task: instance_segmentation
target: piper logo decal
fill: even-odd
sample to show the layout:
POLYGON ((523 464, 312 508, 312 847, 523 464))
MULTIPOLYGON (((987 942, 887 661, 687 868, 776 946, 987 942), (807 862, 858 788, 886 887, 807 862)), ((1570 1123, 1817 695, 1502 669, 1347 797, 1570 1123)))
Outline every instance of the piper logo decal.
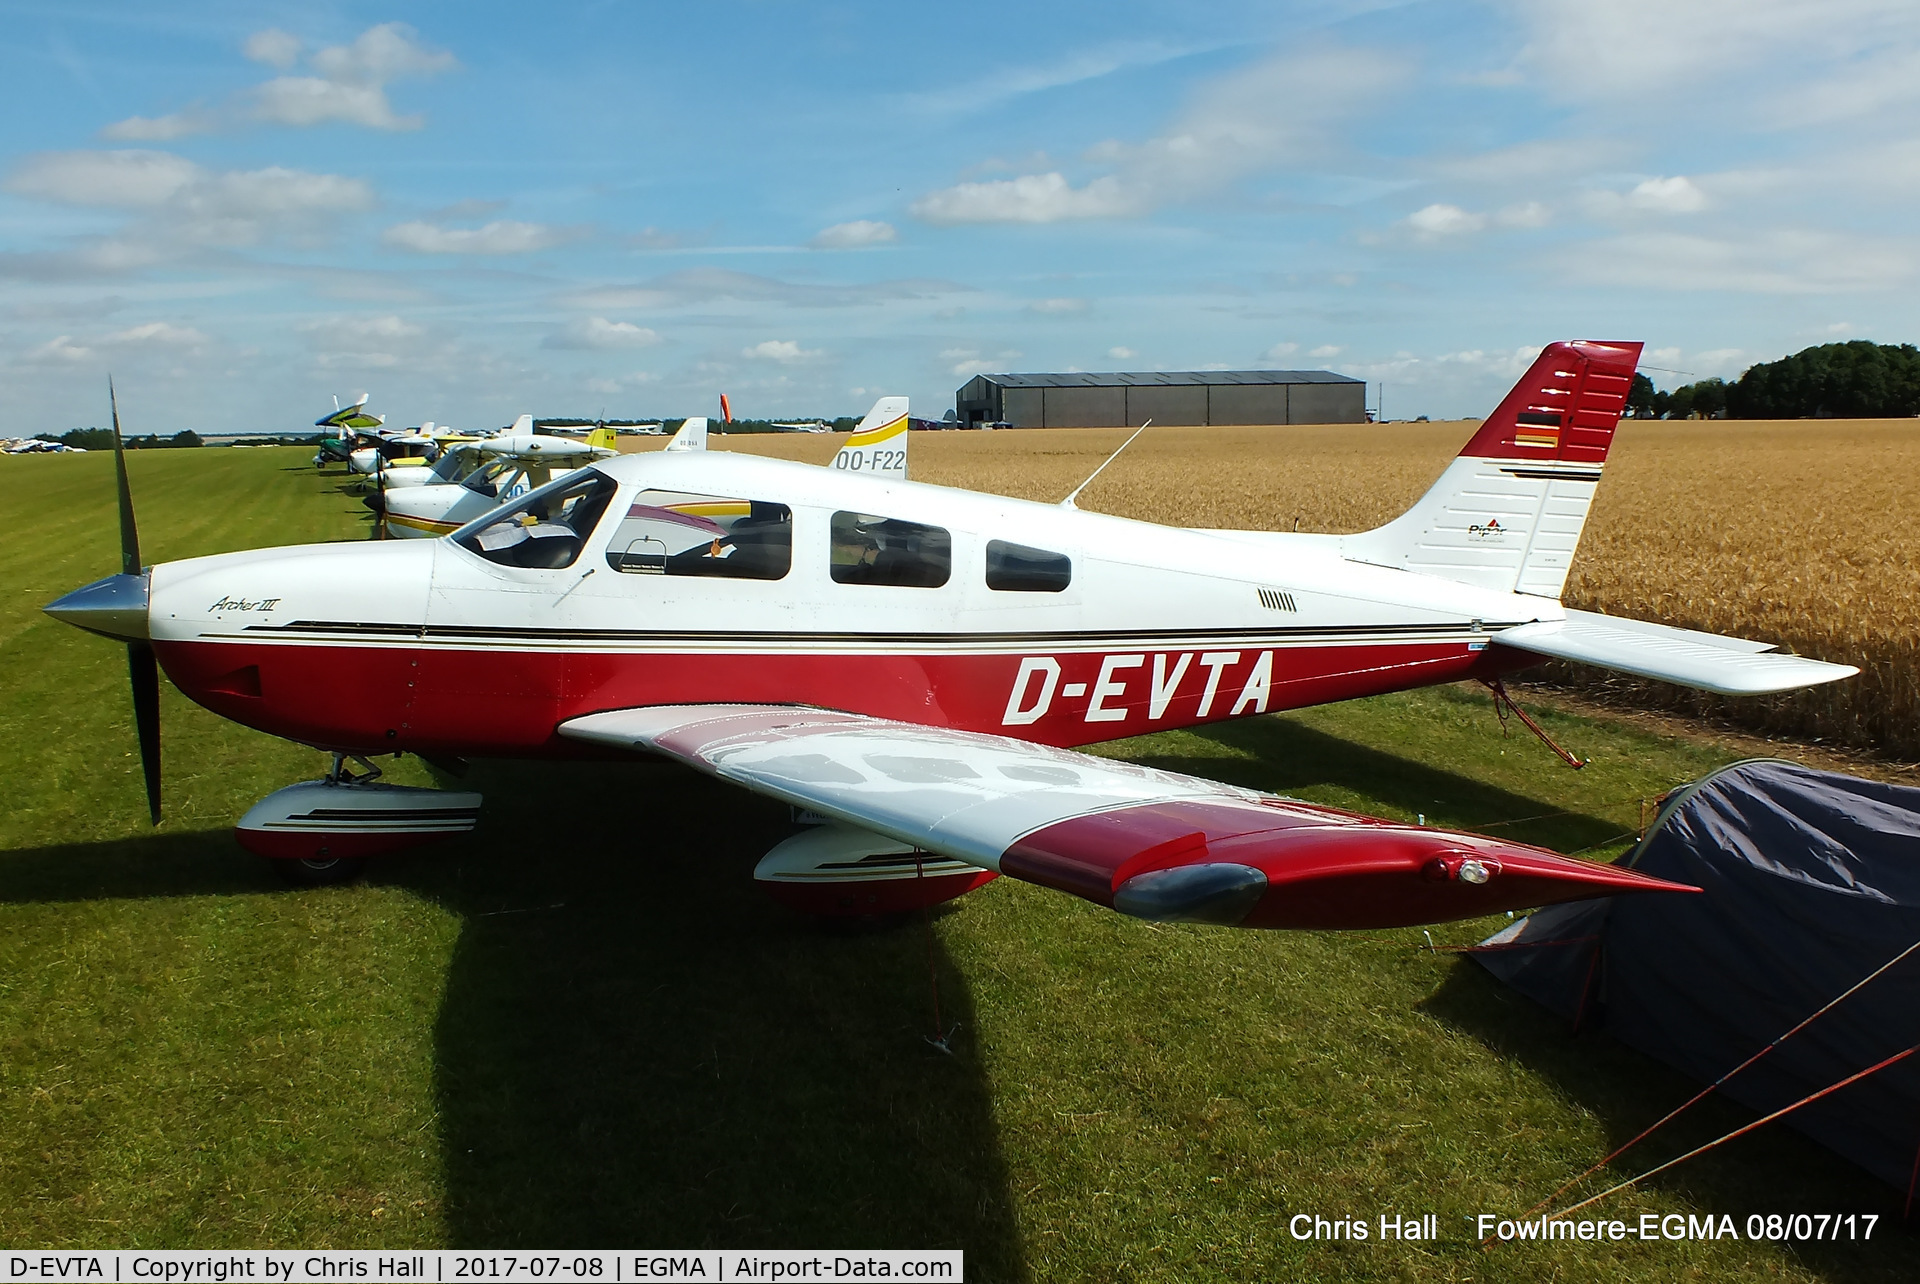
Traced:
MULTIPOLYGON (((1195 716, 1201 719, 1213 716, 1216 702, 1222 700, 1223 677, 1243 660, 1242 651, 1165 654, 1124 653, 1102 656, 1095 681, 1062 683, 1063 665, 1053 656, 1024 656, 1016 673, 1002 719, 1002 726, 1030 726, 1049 714, 1057 700, 1087 699, 1082 719, 1089 723, 1123 723, 1144 706, 1147 721, 1163 719, 1197 661, 1199 686, 1195 716)), ((1254 655, 1227 714, 1267 711, 1272 689, 1272 651, 1263 651, 1254 655)))
POLYGON ((1502 526, 1496 518, 1489 518, 1485 524, 1472 524, 1467 528, 1469 536, 1481 539, 1503 537, 1508 533, 1508 529, 1502 526))
POLYGON ((277 597, 254 600, 228 598, 224 597, 207 608, 209 613, 220 611, 270 611, 276 608, 281 598, 277 597))

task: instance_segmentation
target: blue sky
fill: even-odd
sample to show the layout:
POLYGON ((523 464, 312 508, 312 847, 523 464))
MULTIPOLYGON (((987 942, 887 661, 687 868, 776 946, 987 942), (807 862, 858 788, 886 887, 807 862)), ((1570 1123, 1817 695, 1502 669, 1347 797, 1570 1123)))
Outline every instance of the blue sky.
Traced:
POLYGON ((1661 385, 1721 374, 1831 339, 1919 340, 1920 8, 1909 0, 1500 0, 1492 3, 614 4, 62 3, 0 5, 7 104, 0 130, 0 436, 100 423, 111 370, 131 429, 291 429, 362 389, 392 423, 501 424, 520 412, 623 416, 711 413, 723 391, 741 415, 856 414, 880 393, 909 393, 919 414, 939 415, 965 377, 982 370, 1330 367, 1383 386, 1388 416, 1485 414, 1534 349, 1556 338, 1644 339, 1661 385))

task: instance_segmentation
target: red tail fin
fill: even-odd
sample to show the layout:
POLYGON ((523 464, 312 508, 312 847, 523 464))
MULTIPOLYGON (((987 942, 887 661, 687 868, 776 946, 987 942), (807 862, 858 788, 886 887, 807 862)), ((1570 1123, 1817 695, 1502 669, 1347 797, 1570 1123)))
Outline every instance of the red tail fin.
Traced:
POLYGON ((1606 459, 1618 420, 1625 408, 1642 343, 1574 341, 1549 345, 1460 453, 1471 457, 1600 463, 1606 459))

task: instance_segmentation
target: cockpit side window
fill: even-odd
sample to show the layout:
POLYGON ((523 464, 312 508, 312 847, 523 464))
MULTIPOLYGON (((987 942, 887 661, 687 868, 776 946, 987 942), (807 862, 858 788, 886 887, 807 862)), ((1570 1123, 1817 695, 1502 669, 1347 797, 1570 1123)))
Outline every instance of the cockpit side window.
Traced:
POLYGON ((768 580, 782 580, 790 571, 792 551, 792 515, 788 506, 768 501, 660 490, 644 490, 633 496, 607 547, 607 564, 621 573, 768 580))
POLYGON ((842 511, 832 515, 830 530, 830 572, 836 583, 938 588, 948 582, 951 566, 951 539, 947 529, 901 519, 842 511))
POLYGON ((1071 560, 1065 555, 1000 540, 990 540, 987 544, 985 574, 988 589, 998 591, 1039 592, 1061 592, 1071 583, 1071 560))
POLYGON ((484 515, 448 537, 485 559, 503 565, 534 569, 560 569, 573 564, 603 515, 618 485, 598 470, 588 468, 571 473, 527 495, 518 503, 484 515))

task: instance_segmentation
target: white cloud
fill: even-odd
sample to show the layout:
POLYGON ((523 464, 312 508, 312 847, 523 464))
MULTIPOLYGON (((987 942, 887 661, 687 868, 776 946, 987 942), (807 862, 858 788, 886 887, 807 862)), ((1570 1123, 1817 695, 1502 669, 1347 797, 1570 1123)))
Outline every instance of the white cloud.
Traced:
POLYGON ((27 352, 22 359, 25 363, 34 365, 55 364, 76 364, 92 360, 95 355, 91 349, 74 343, 72 336, 63 334, 55 337, 27 352))
POLYGON ((393 225, 382 236, 383 243, 391 247, 420 253, 497 255, 524 253, 550 248, 570 238, 567 230, 541 224, 506 220, 497 220, 472 229, 450 228, 419 220, 393 225))
POLYGON ((1664 213, 1692 213, 1706 208, 1708 202, 1703 192, 1685 176, 1651 178, 1640 183, 1628 194, 1627 202, 1635 208, 1664 213))
POLYGON ((1528 229, 1546 227, 1551 221, 1551 212, 1547 206, 1537 201, 1528 201, 1506 206, 1494 215, 1494 222, 1502 227, 1528 229))
POLYGON ((186 245, 245 246, 282 236, 308 236, 343 213, 365 210, 373 205, 373 190, 362 180, 277 167, 248 171, 211 171, 173 154, 153 151, 49 152, 28 159, 5 182, 15 193, 73 205, 138 211, 143 217, 115 239, 95 245, 101 271, 144 266, 186 245))
POLYGON ((390 368, 421 351, 426 334, 423 328, 396 315, 383 316, 332 316, 304 323, 296 328, 307 337, 324 367, 357 367, 390 368))
POLYGON ((914 202, 909 211, 925 222, 939 224, 984 223, 1049 223, 1063 220, 1118 217, 1140 211, 1140 203, 1123 190, 1118 180, 1111 176, 1096 179, 1082 188, 1074 189, 1060 172, 1021 176, 1014 179, 963 183, 929 194, 914 202))
POLYGON ((217 120, 203 112, 195 111, 152 118, 134 116, 101 129, 101 136, 116 141, 139 141, 148 142, 167 141, 208 131, 216 127, 217 120))
POLYGON ((1486 226, 1487 220, 1485 214, 1471 213, 1455 205, 1434 202, 1410 214, 1403 222, 1421 240, 1431 240, 1479 231, 1486 226))
POLYGON ((1005 349, 991 356, 984 356, 979 350, 970 348, 948 348, 939 354, 941 360, 954 362, 948 369, 952 376, 965 378, 977 374, 996 371, 1005 371, 1010 363, 1022 355, 1018 350, 1005 349))
POLYGON ((1684 290, 1708 290, 1787 295, 1839 292, 1866 292, 1910 288, 1920 277, 1920 248, 1910 240, 1795 228, 1730 232, 1717 236, 1647 233, 1621 235, 1591 242, 1579 256, 1566 259, 1561 269, 1580 280, 1620 287, 1684 290))
POLYGON ((742 349, 740 354, 748 359, 773 361, 783 364, 795 364, 811 360, 824 355, 822 351, 803 349, 797 341, 787 340, 768 340, 742 349))
POLYGON ((105 336, 102 342, 123 345, 154 345, 178 347, 196 347, 204 345, 209 341, 206 335, 194 328, 175 326, 165 322, 148 322, 105 336))
POLYGON ((119 208, 151 208, 163 205, 204 178, 206 172, 189 160, 169 153, 139 150, 43 153, 29 158, 5 181, 8 189, 20 194, 74 205, 119 208))
POLYGON ((1001 65, 990 78, 968 78, 949 86, 913 95, 908 102, 919 109, 937 112, 976 112, 1011 99, 1104 77, 1118 71, 1160 64, 1218 47, 1213 45, 1174 46, 1155 41, 1116 42, 1088 49, 1074 51, 1051 63, 1024 66, 1001 65))
POLYGON ((79 342, 70 334, 61 334, 27 351, 20 360, 26 365, 49 366, 73 365, 127 356, 142 351, 186 351, 203 348, 210 343, 208 336, 196 329, 160 321, 140 324, 79 342))
POLYGON ((1746 352, 1738 348, 1723 348, 1703 351, 1693 355, 1688 361, 1704 377, 1719 376, 1723 377, 1734 376, 1744 371, 1751 362, 1746 352))
POLYGON ((924 300, 973 288, 946 281, 902 279, 840 285, 816 282, 795 282, 718 267, 699 267, 664 274, 636 284, 602 286, 580 291, 562 300, 568 307, 598 312, 710 304, 723 302, 800 307, 854 307, 909 300, 924 300))
POLYGON ((1329 359, 1337 356, 1343 351, 1342 347, 1335 345, 1320 345, 1311 350, 1308 355, 1316 359, 1329 359))
POLYGON ((1127 361, 1135 359, 1139 354, 1135 350, 1122 346, 1116 346, 1108 350, 1107 355, 1110 359, 1118 361, 1127 361))
POLYGON ((595 316, 576 321, 549 335, 541 346, 557 349, 593 349, 597 350, 628 349, 651 346, 660 342, 660 336, 653 329, 622 321, 613 321, 603 317, 595 316))
POLYGON ((327 47, 315 53, 311 61, 313 67, 323 75, 336 80, 384 83, 403 76, 426 76, 448 71, 459 65, 450 52, 431 49, 417 41, 415 31, 404 23, 390 22, 368 28, 351 45, 327 47))
POLYGON ((1804 67, 1810 62, 1833 60, 1840 72, 1862 55, 1911 41, 1919 17, 1910 5, 1874 0, 1824 0, 1817 5, 1798 0, 1617 0, 1603 6, 1584 5, 1574 0, 1506 0, 1530 37, 1515 64, 1531 73, 1538 84, 1555 95, 1639 104, 1786 62, 1804 67))
MULTIPOLYGON (((349 45, 320 48, 309 60, 312 75, 280 75, 240 94, 223 105, 156 117, 135 116, 106 127, 103 136, 119 140, 160 141, 252 122, 305 128, 335 122, 388 131, 415 130, 425 124, 423 116, 396 114, 387 96, 386 85, 402 77, 424 77, 450 70, 458 65, 452 54, 422 45, 411 28, 399 23, 386 23, 367 29, 349 45)), ((249 58, 287 71, 297 62, 302 42, 285 31, 265 30, 248 38, 242 52, 249 58)))
POLYGON ((894 243, 898 238, 897 230, 889 222, 869 220, 857 220, 833 225, 821 230, 809 243, 816 249, 847 249, 894 243))
POLYGON ((1626 164, 1633 148, 1619 140, 1587 138, 1545 138, 1478 153, 1440 157, 1418 163, 1418 171, 1444 181, 1481 186, 1505 186, 1560 180, 1626 164))
POLYGON ((243 46, 243 55, 250 60, 263 63, 281 70, 291 67, 298 59, 302 46, 301 40, 292 34, 276 29, 266 29, 254 33, 248 37, 243 46))
POLYGON ((1162 132, 1136 144, 1112 139, 1090 150, 1086 161, 1113 170, 1076 187, 1058 170, 993 181, 965 182, 924 195, 909 208, 916 217, 931 223, 1048 223, 1067 220, 1129 217, 1163 205, 1200 199, 1249 174, 1295 164, 1329 153, 1335 128, 1379 99, 1401 73, 1398 60, 1377 52, 1325 46, 1266 60, 1209 84, 1162 132))
POLYGON ((1056 297, 1034 301, 1027 305, 1026 311, 1043 315, 1065 315, 1086 312, 1089 303, 1085 298, 1071 297, 1056 297))
POLYGON ((659 381, 660 375, 650 372, 635 372, 621 377, 599 377, 588 380, 586 386, 589 391, 609 395, 630 391, 659 381))
POLYGON ((318 77, 282 76, 252 90, 251 117, 258 121, 295 127, 309 127, 333 121, 389 131, 421 129, 425 118, 419 115, 401 116, 395 113, 381 84, 345 83, 318 77))

